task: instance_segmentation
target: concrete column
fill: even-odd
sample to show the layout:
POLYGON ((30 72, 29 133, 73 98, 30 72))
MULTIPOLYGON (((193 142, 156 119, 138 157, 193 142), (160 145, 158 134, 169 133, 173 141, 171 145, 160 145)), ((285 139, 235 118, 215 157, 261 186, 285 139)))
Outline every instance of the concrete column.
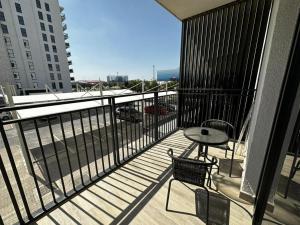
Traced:
MULTIPOLYGON (((274 0, 273 8, 270 19, 270 23, 265 44, 265 48, 260 71, 256 98, 250 125, 248 143, 246 144, 247 148, 247 154, 244 173, 243 173, 240 197, 250 200, 254 200, 257 189, 264 159, 266 152, 278 101, 279 95, 286 69, 291 48, 300 6, 300 0, 274 0)), ((270 203, 272 204, 277 185, 278 180, 283 163, 285 157, 281 157, 281 161, 279 164, 277 176, 273 184, 273 190, 270 196, 270 203)))

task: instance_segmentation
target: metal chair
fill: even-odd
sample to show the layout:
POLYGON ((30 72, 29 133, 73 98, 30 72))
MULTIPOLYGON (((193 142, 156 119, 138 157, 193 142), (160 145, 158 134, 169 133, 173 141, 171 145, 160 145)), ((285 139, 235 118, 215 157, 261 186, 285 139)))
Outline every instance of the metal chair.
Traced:
POLYGON ((233 145, 232 149, 230 148, 228 144, 221 145, 217 146, 214 146, 214 147, 225 150, 225 158, 227 158, 227 151, 231 151, 232 152, 230 166, 229 176, 231 177, 235 150, 236 130, 234 126, 228 122, 222 120, 214 119, 210 119, 203 122, 202 121, 201 127, 207 127, 217 129, 225 132, 229 136, 232 141, 233 139, 233 145))
POLYGON ((211 184, 211 174, 212 166, 217 164, 217 160, 214 156, 212 159, 207 159, 204 161, 199 160, 173 156, 173 150, 169 149, 167 153, 172 159, 172 164, 173 178, 169 182, 166 205, 166 210, 168 210, 169 197, 170 193, 171 185, 174 180, 178 180, 178 181, 199 186, 206 190, 207 194, 207 217, 206 221, 208 225, 209 211, 209 192, 205 185, 205 181, 207 178, 207 184, 210 188, 211 184))

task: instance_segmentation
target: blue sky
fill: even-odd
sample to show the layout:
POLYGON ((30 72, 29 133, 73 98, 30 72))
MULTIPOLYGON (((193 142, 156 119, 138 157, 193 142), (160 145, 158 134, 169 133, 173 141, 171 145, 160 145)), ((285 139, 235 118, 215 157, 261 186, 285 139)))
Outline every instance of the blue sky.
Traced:
POLYGON ((69 35, 70 49, 72 56, 74 75, 77 80, 86 79, 97 79, 106 80, 106 75, 116 73, 129 75, 129 79, 150 79, 152 76, 152 65, 155 65, 156 69, 169 69, 179 67, 180 44, 181 32, 181 22, 163 8, 153 0, 59 0, 60 4, 65 8, 64 13, 66 14, 67 32, 69 35))

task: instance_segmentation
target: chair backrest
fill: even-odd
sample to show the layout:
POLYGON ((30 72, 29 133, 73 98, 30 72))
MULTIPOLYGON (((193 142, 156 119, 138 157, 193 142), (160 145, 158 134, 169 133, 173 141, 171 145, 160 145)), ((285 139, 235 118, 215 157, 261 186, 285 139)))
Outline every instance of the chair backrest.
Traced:
POLYGON ((210 119, 203 122, 202 121, 201 127, 207 127, 216 129, 221 130, 227 133, 228 136, 233 139, 236 140, 236 130, 234 126, 228 122, 226 121, 215 119, 210 119))
POLYGON ((213 157, 213 159, 211 160, 207 159, 207 162, 206 162, 199 160, 185 158, 177 157, 173 156, 173 151, 174 150, 170 149, 168 151, 168 155, 172 158, 173 176, 175 179, 184 182, 200 186, 204 186, 206 177, 206 173, 210 175, 211 169, 211 167, 217 163, 217 159, 213 157))

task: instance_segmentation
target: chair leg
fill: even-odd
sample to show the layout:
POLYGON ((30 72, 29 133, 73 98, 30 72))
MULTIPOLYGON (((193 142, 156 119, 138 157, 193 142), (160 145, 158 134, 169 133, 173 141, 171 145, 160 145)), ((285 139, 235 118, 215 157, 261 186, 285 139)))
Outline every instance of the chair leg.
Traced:
POLYGON ((168 209, 169 198, 171 186, 172 182, 176 179, 171 179, 169 182, 168 191, 167 196, 166 207, 166 211, 168 211, 168 209))
POLYGON ((229 177, 233 176, 232 175, 233 163, 234 155, 234 151, 232 151, 232 153, 230 165, 229 177))
POLYGON ((206 217, 207 215, 206 220, 206 224, 208 225, 209 223, 209 192, 207 188, 203 186, 204 190, 205 189, 207 193, 207 208, 206 217))

